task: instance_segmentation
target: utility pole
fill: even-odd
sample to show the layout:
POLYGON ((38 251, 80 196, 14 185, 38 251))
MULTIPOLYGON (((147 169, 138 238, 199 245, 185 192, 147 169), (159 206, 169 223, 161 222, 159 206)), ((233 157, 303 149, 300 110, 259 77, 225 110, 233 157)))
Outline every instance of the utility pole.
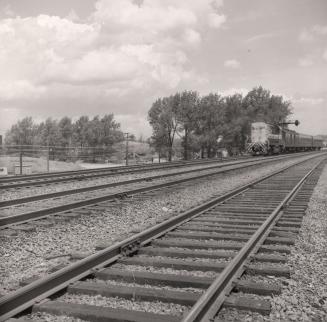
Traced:
POLYGON ((128 148, 129 134, 128 132, 124 133, 125 136, 126 134, 126 150, 125 154, 126 160, 126 166, 128 166, 128 148))
POLYGON ((47 142, 47 170, 48 174, 50 170, 49 160, 50 154, 49 139, 48 137, 47 142))
POLYGON ((22 148, 20 148, 19 158, 20 168, 20 175, 24 174, 23 173, 23 155, 22 148))

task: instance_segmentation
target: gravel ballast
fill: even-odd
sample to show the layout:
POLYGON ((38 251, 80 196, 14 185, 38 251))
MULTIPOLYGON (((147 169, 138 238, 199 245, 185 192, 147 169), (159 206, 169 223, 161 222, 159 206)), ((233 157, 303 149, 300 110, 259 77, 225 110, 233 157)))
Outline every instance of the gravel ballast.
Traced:
POLYGON ((128 265, 124 265, 118 264, 113 266, 113 268, 118 269, 133 271, 143 272, 147 272, 165 274, 181 275, 190 276, 200 277, 215 278, 218 274, 217 272, 209 271, 191 271, 179 269, 170 268, 156 267, 148 266, 128 265))
POLYGON ((166 217, 187 209, 238 186, 249 182, 263 175, 268 174, 296 161, 293 160, 284 161, 250 169, 237 171, 204 180, 197 184, 187 185, 187 189, 177 189, 173 188, 167 189, 159 195, 142 200, 127 200, 115 203, 106 211, 85 215, 67 222, 59 222, 49 227, 37 226, 35 232, 20 232, 18 236, 1 237, 0 256, 6 259, 0 263, 0 276, 1 284, 0 293, 5 294, 18 288, 20 280, 35 275, 41 275, 49 273, 55 266, 60 264, 64 265, 68 263, 70 254, 76 251, 88 253, 93 252, 97 244, 103 242, 110 244, 116 240, 123 238, 133 230, 141 230, 152 225, 166 217), (48 257, 58 257, 49 261, 48 257))
POLYGON ((182 315, 188 307, 177 304, 159 302, 137 301, 129 300, 116 297, 104 297, 99 295, 95 296, 84 295, 80 294, 66 294, 61 298, 59 299, 60 301, 77 304, 83 304, 115 308, 131 310, 140 311, 159 314, 166 314, 178 316, 182 316, 182 315))
POLYGON ((90 322, 88 321, 77 318, 61 315, 57 316, 46 313, 40 312, 35 312, 37 313, 30 314, 26 316, 24 316, 24 322, 71 322, 90 322))

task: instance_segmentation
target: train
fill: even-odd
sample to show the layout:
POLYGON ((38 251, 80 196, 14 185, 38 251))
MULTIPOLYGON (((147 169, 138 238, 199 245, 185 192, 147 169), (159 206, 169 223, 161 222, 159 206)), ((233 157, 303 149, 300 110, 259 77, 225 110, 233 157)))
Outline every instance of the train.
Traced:
POLYGON ((309 135, 297 133, 296 131, 286 128, 282 125, 276 124, 271 124, 263 122, 255 122, 251 124, 251 132, 250 141, 247 146, 247 152, 253 155, 268 155, 291 152, 310 151, 320 150, 323 146, 323 140, 319 138, 309 135))

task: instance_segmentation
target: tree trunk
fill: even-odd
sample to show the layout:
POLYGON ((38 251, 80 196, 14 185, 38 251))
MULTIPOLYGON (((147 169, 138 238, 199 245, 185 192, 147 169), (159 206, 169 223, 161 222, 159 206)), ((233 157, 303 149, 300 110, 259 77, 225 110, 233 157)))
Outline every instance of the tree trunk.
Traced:
POLYGON ((211 148, 210 144, 207 148, 207 157, 210 158, 211 158, 211 148))
POLYGON ((185 128, 184 146, 184 160, 188 160, 188 131, 186 127, 185 128))
POLYGON ((172 160, 172 145, 170 145, 168 151, 168 161, 171 162, 172 160))
POLYGON ((215 157, 217 156, 217 149, 218 148, 214 147, 212 153, 212 157, 216 158, 215 157))
POLYGON ((204 157, 204 147, 201 147, 201 159, 205 158, 204 157))

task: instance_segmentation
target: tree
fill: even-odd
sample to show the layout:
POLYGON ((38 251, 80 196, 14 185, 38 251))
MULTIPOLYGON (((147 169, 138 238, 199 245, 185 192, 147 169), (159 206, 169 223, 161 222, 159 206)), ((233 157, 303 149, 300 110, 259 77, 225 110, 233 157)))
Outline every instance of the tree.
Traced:
POLYGON ((183 133, 182 139, 182 143, 184 150, 184 158, 188 159, 188 151, 207 151, 208 157, 211 157, 220 144, 222 144, 230 151, 234 148, 241 150, 245 149, 246 143, 250 133, 250 123, 261 121, 271 124, 277 124, 285 121, 291 113, 291 103, 283 100, 283 96, 271 95, 269 91, 260 86, 253 88, 244 98, 240 93, 225 97, 220 96, 214 93, 201 97, 194 91, 185 91, 171 96, 156 100, 153 104, 149 112, 148 118, 153 128, 152 145, 161 150, 168 149, 171 159, 172 147, 175 135, 183 133), (217 144, 217 140, 220 136, 224 137, 221 143, 217 144))
POLYGON ((252 89, 245 97, 242 104, 244 109, 245 109, 247 117, 253 121, 251 122, 260 121, 266 121, 266 114, 269 107, 270 99, 270 93, 268 90, 262 89, 264 88, 260 86, 252 89))
POLYGON ((287 117, 291 114, 291 103, 288 101, 284 101, 282 96, 271 95, 269 91, 264 89, 260 85, 260 87, 255 88, 248 93, 244 99, 242 104, 247 116, 252 122, 257 121, 261 121, 273 124, 280 122, 285 121, 287 117))
POLYGON ((173 98, 173 103, 175 106, 177 117, 179 124, 179 129, 184 131, 183 143, 184 151, 184 159, 187 160, 189 156, 189 137, 191 133, 194 129, 194 124, 196 116, 198 104, 199 104, 199 96, 198 92, 194 91, 183 91, 180 95, 180 93, 175 94, 173 98))
POLYGON ((260 121, 275 125, 278 127, 278 123, 286 121, 287 117, 292 113, 291 108, 291 103, 287 101, 283 101, 282 96, 270 95, 270 91, 263 89, 260 85, 260 87, 255 88, 248 93, 244 99, 242 104, 246 114, 245 119, 247 120, 246 131, 248 136, 250 132, 250 123, 253 122, 260 121))
POLYGON ((120 129, 120 124, 114 121, 114 116, 113 114, 109 114, 104 116, 101 120, 101 124, 102 138, 101 143, 105 146, 112 146, 114 143, 119 142, 124 140, 124 136, 122 131, 120 129))
POLYGON ((86 130, 86 136, 88 144, 88 146, 92 147, 96 147, 101 146, 104 139, 104 135, 100 118, 99 116, 95 116, 89 123, 88 127, 86 130))
POLYGON ((70 118, 66 117, 64 117, 59 121, 58 125, 59 139, 59 144, 62 146, 67 147, 65 146, 70 146, 72 142, 73 128, 72 122, 70 118))
POLYGON ((231 150, 232 147, 239 147, 240 150, 244 149, 248 137, 247 134, 247 125, 250 121, 247 116, 244 108, 243 107, 243 98, 241 94, 236 93, 236 94, 226 97, 225 100, 226 105, 225 120, 224 137, 223 142, 228 150, 231 150))
POLYGON ((291 102, 289 101, 284 101, 282 96, 280 96, 272 95, 269 102, 267 113, 266 112, 267 117, 267 121, 274 124, 286 121, 288 116, 293 113, 292 112, 291 107, 291 102))
POLYGON ((60 145, 59 141, 60 137, 60 135, 57 121, 52 119, 53 118, 48 118, 43 124, 41 123, 40 127, 41 131, 40 133, 42 145, 46 145, 55 146, 60 145))
POLYGON ((113 114, 109 114, 101 118, 99 116, 95 116, 90 122, 87 117, 82 117, 76 122, 75 127, 75 137, 77 137, 80 142, 83 142, 83 146, 98 147, 111 147, 114 143, 124 140, 123 134, 120 130, 120 124, 115 122, 113 114))
POLYGON ((197 115, 195 120, 196 126, 195 134, 197 134, 202 148, 202 156, 205 149, 207 150, 207 156, 211 158, 217 148, 217 141, 219 136, 223 134, 225 121, 224 117, 225 111, 225 104, 224 100, 220 95, 211 93, 201 98, 197 110, 197 115))
POLYGON ((178 123, 176 111, 176 106, 174 103, 174 96, 169 96, 171 97, 166 97, 157 99, 152 105, 148 113, 148 119, 150 124, 153 128, 153 133, 152 137, 154 145, 157 149, 168 148, 168 160, 171 161, 172 159, 172 148, 175 136, 177 129, 178 123))
POLYGON ((33 142, 34 134, 36 130, 32 117, 25 117, 25 118, 17 122, 17 124, 14 124, 11 128, 6 134, 5 142, 6 144, 23 145, 31 145, 33 142))
POLYGON ((88 133, 89 121, 90 123, 88 116, 81 116, 75 123, 73 126, 73 136, 74 142, 82 147, 87 146, 88 144, 88 133))

